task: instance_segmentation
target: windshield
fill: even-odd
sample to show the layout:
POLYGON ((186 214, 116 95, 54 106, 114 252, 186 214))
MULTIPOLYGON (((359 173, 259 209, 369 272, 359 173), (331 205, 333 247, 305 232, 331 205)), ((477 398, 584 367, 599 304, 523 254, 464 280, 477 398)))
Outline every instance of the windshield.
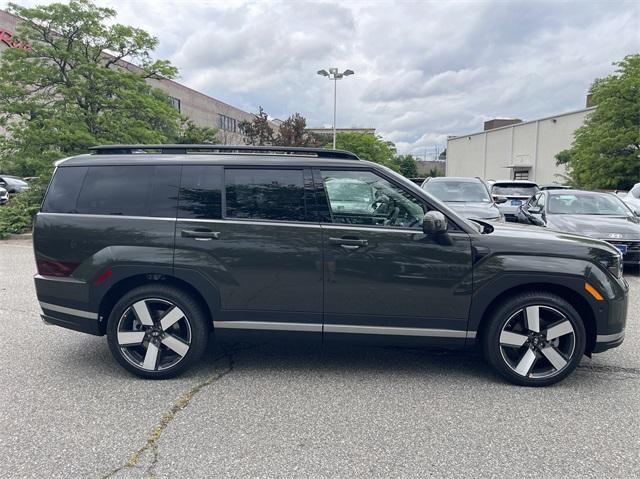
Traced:
POLYGON ((620 199, 612 195, 607 194, 589 193, 581 193, 579 194, 558 194, 550 195, 548 210, 549 213, 556 214, 593 215, 629 215, 630 211, 620 199))
POLYGON ((490 203, 491 199, 485 186, 479 182, 459 181, 452 180, 450 181, 429 181, 424 186, 425 190, 440 200, 446 202, 475 202, 490 203))
POLYGON ((494 185, 492 188, 492 195, 513 196, 523 196, 529 197, 533 195, 538 192, 537 186, 533 185, 505 184, 507 185, 494 185))

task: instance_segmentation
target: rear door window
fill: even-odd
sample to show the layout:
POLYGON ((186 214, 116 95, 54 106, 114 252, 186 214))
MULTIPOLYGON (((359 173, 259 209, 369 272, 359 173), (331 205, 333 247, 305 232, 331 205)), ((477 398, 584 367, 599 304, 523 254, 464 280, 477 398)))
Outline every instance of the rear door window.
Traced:
POLYGON ((61 167, 56 170, 46 195, 42 208, 42 212, 53 213, 75 213, 77 200, 85 175, 87 171, 87 167, 61 167))
POLYGON ((135 216, 168 217, 174 218, 176 214, 178 191, 178 183, 179 167, 175 165, 139 165, 131 166, 119 165, 117 166, 100 166, 90 167, 86 175, 77 203, 77 213, 88 214, 135 216))
POLYGON ((182 168, 182 175, 179 200, 178 216, 181 218, 202 219, 221 219, 222 179, 222 167, 209 165, 184 165, 182 168))
POLYGON ((305 183, 302 169, 243 169, 227 168, 225 172, 225 195, 226 205, 225 216, 229 218, 275 220, 280 221, 307 221, 305 194, 305 183))

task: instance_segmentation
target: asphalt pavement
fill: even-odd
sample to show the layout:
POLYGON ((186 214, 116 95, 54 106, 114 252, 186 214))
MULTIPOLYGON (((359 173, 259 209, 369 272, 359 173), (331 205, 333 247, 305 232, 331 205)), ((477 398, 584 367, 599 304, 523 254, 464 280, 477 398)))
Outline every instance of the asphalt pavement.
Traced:
POLYGON ((627 275, 631 288, 627 335, 622 347, 583 360, 578 370, 564 382, 549 388, 524 388, 504 383, 475 354, 361 346, 347 344, 322 348, 297 343, 265 344, 253 342, 213 345, 200 365, 181 378, 165 381, 145 381, 131 376, 111 359, 105 338, 94 337, 42 324, 31 277, 36 272, 29 240, 0 241, 0 477, 94 478, 307 477, 559 477, 640 478, 640 278, 637 273, 627 275))

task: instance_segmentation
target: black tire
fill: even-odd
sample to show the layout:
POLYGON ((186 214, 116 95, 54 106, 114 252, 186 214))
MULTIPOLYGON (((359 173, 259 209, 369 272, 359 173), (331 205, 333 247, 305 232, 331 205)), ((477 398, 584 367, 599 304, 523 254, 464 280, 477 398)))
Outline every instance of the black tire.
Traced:
POLYGON ((114 358, 128 371, 142 378, 155 379, 166 379, 178 376, 199 360, 206 348, 209 335, 208 316, 200 305, 191 295, 180 289, 169 285, 153 283, 136 288, 124 295, 116 304, 112 310, 107 323, 107 335, 109 347, 114 358), (161 319, 170 320, 176 317, 180 317, 164 329, 161 319), (127 333, 133 340, 131 345, 123 345, 125 340, 127 333), (144 315, 141 305, 145 306, 148 316, 144 315), (173 318, 166 314, 173 310, 173 318), (144 321, 140 321, 140 316, 144 316, 144 321), (144 334, 144 340, 138 341, 144 334))
POLYGON ((518 294, 504 301, 493 310, 483 331, 482 344, 484 356, 500 375, 512 383, 525 386, 546 386, 559 382, 571 374, 578 365, 585 351, 586 335, 584 324, 574 307, 564 299, 554 294, 544 291, 533 291, 518 294), (527 342, 518 346, 525 336, 527 342), (533 329, 529 329, 529 324, 533 325, 533 329))

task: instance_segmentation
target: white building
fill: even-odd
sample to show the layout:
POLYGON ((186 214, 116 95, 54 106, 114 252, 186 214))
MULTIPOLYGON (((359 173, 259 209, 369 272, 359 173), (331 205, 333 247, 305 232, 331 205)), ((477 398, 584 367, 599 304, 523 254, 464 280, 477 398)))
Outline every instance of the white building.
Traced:
POLYGON ((447 151, 446 174, 450 176, 478 176, 485 179, 501 180, 506 179, 530 179, 540 184, 555 183, 564 183, 566 172, 564 166, 557 166, 555 156, 560 151, 570 148, 574 138, 574 131, 584 123, 585 119, 596 107, 589 107, 581 110, 565 113, 531 121, 513 120, 513 124, 492 128, 498 121, 485 122, 485 131, 452 137, 447 140, 447 151))

